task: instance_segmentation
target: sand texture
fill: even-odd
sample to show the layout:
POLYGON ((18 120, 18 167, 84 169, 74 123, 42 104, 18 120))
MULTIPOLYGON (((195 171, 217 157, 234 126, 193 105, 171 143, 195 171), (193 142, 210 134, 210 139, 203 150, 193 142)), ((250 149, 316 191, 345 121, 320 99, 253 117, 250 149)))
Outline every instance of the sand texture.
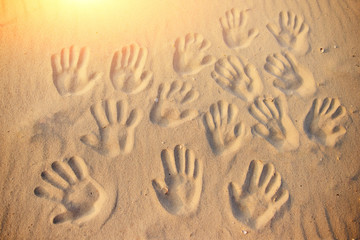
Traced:
POLYGON ((305 239, 360 239, 360 149, 359 145, 360 109, 360 1, 356 0, 185 0, 179 1, 147 0, 0 0, 0 187, 0 239, 127 239, 131 240, 172 239, 305 239))

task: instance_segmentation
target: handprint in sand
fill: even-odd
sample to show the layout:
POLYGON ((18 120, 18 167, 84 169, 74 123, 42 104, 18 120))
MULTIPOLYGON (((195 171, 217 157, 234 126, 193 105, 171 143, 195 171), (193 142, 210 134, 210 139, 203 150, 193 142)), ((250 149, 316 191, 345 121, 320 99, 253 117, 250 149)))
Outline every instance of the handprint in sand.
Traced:
POLYGON ((316 92, 316 84, 312 73, 305 67, 299 64, 296 59, 292 54, 288 52, 284 52, 283 54, 277 54, 269 55, 266 59, 266 63, 264 67, 266 71, 276 77, 276 78, 272 84, 283 92, 288 95, 296 94, 302 97, 311 96, 316 92))
POLYGON ((241 11, 237 8, 233 8, 225 13, 225 16, 220 18, 220 22, 223 29, 223 37, 226 44, 229 48, 235 49, 239 49, 248 47, 252 42, 259 34, 259 30, 255 28, 249 30, 246 28, 248 17, 248 11, 250 10, 245 10, 241 11))
POLYGON ((173 59, 173 63, 174 69, 179 75, 184 76, 196 74, 200 72, 204 68, 212 64, 216 61, 215 57, 207 54, 207 50, 211 47, 211 43, 200 34, 194 33, 196 34, 188 33, 185 37, 181 37, 176 40, 175 45, 175 51, 173 59))
POLYGON ((340 124, 341 120, 345 117, 346 113, 346 109, 340 103, 338 99, 334 98, 326 98, 322 101, 318 98, 313 101, 312 106, 304 122, 304 128, 310 138, 319 143, 325 146, 332 147, 336 144, 341 137, 346 133, 346 129, 340 124))
POLYGON ((98 125, 100 135, 98 136, 93 133, 86 135, 81 138, 82 142, 96 151, 101 154, 110 157, 115 157, 122 153, 123 154, 127 154, 131 152, 134 146, 135 140, 135 131, 143 116, 143 112, 138 109, 133 109, 128 115, 128 103, 125 101, 116 101, 112 99, 109 99, 104 102, 95 103, 91 108, 91 112, 98 125))
POLYGON ((210 106, 210 111, 204 115, 204 124, 206 129, 207 135, 208 140, 214 154, 219 155, 232 153, 236 151, 240 148, 246 133, 244 124, 237 120, 239 110, 234 104, 230 104, 222 100, 215 103, 210 106))
POLYGON ((297 149, 299 146, 299 134, 292 121, 288 115, 288 110, 287 103, 285 97, 281 96, 275 99, 271 98, 258 98, 249 108, 250 113, 259 123, 255 125, 252 129, 254 133, 262 137, 275 147, 280 151, 289 151, 297 149))
POLYGON ((60 204, 66 209, 63 213, 57 215, 52 220, 54 224, 62 223, 68 221, 77 224, 81 224, 92 219, 99 214, 106 200, 106 194, 102 186, 98 183, 90 176, 84 160, 79 157, 73 157, 66 162, 58 161, 53 162, 51 166, 52 170, 47 170, 41 173, 41 177, 47 183, 43 185, 35 188, 34 192, 36 196, 50 200, 60 204))
POLYGON ((167 149, 164 149, 161 154, 161 158, 164 170, 165 177, 164 181, 157 180, 153 180, 153 187, 162 206, 170 213, 176 215, 187 215, 193 213, 197 208, 199 203, 202 190, 203 167, 201 159, 197 159, 193 151, 186 148, 182 145, 177 145, 173 152, 167 149))
POLYGON ((66 48, 62 49, 61 54, 56 54, 52 56, 51 60, 53 72, 53 81, 55 86, 57 90, 61 96, 80 95, 92 88, 96 82, 102 75, 102 73, 94 73, 89 76, 87 70, 89 62, 90 57, 90 53, 89 48, 85 47, 80 50, 77 46, 72 46, 70 49, 66 48))
POLYGON ((247 102, 251 102, 258 96, 262 93, 263 89, 263 84, 261 79, 256 68, 253 64, 248 63, 245 59, 239 57, 233 56, 228 56, 220 59, 216 62, 215 67, 215 71, 213 71, 211 75, 214 80, 225 90, 229 92, 247 102))
POLYGON ((120 90, 129 94, 136 94, 144 90, 149 84, 154 74, 150 71, 144 70, 148 52, 146 48, 140 47, 136 44, 133 44, 129 46, 123 47, 122 51, 118 51, 114 54, 111 66, 110 74, 110 78, 113 85, 115 89, 120 90))
POLYGON ((199 114, 196 109, 186 108, 187 105, 198 99, 199 95, 198 91, 194 89, 190 83, 179 81, 175 81, 170 84, 168 83, 164 83, 160 84, 158 91, 158 96, 155 100, 150 113, 150 120, 155 124, 159 125, 163 127, 175 127, 185 122, 192 120, 198 116, 199 114))
POLYGON ((261 161, 253 160, 250 164, 245 182, 244 183, 242 189, 235 183, 231 182, 229 186, 230 203, 234 217, 241 222, 251 228, 258 230, 262 228, 271 221, 283 205, 289 200, 289 192, 281 187, 282 182, 280 174, 276 172, 274 167, 270 162, 264 165, 261 161))
POLYGON ((283 11, 279 15, 279 27, 275 24, 268 24, 267 27, 268 29, 273 35, 281 46, 300 54, 305 54, 308 50, 310 46, 308 40, 309 26, 305 23, 303 18, 290 11, 287 12, 283 11))

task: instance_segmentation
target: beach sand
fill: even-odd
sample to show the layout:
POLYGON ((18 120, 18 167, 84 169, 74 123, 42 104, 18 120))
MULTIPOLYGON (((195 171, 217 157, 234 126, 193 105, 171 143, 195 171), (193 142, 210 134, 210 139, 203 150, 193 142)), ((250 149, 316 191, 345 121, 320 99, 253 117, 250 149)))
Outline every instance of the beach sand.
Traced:
POLYGON ((255 0, 183 1, 61 0, 0 0, 0 125, 0 239, 360 239, 360 162, 359 158, 360 56, 359 34, 360 2, 356 0, 255 0))

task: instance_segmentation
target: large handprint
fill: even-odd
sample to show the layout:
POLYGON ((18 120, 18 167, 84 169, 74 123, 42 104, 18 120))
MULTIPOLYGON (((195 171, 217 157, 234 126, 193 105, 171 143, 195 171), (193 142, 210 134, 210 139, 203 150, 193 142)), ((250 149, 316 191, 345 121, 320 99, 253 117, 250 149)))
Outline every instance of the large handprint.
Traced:
POLYGON ((240 148, 245 135, 245 128, 244 124, 237 120, 239 110, 234 104, 230 104, 224 101, 218 101, 218 102, 210 106, 210 111, 204 115, 204 124, 206 128, 207 132, 207 137, 211 147, 213 151, 216 155, 227 154, 232 153, 236 151, 240 148))
POLYGON ((203 68, 212 64, 216 61, 215 57, 210 55, 206 55, 206 51, 210 48, 211 44, 208 40, 204 39, 202 35, 194 33, 196 34, 188 34, 184 37, 181 37, 176 40, 175 45, 176 50, 175 51, 173 61, 174 70, 181 76, 185 76, 199 73, 203 68))
POLYGON ((165 176, 165 182, 157 180, 153 180, 153 186, 160 202, 165 209, 172 214, 177 215, 187 215, 193 213, 196 209, 199 203, 202 190, 202 186, 203 168, 202 161, 196 158, 193 152, 182 145, 176 145, 173 155, 169 150, 166 149, 162 151, 161 155, 165 176))
POLYGON ((340 137, 341 137, 346 133, 346 129, 340 124, 340 122, 346 114, 346 109, 340 103, 338 99, 325 98, 322 102, 318 99, 315 99, 311 108, 304 122, 304 129, 308 134, 310 138, 325 146, 333 147, 336 143, 340 137))
POLYGON ((53 81, 56 88, 60 95, 64 96, 75 95, 79 95, 85 92, 94 86, 95 82, 102 76, 102 73, 95 73, 89 76, 88 77, 87 69, 89 61, 90 55, 90 50, 86 47, 82 48, 81 52, 77 46, 73 46, 69 49, 66 48, 62 49, 61 54, 57 54, 53 55, 51 59, 53 72, 53 81))
POLYGON ((248 17, 247 12, 248 10, 241 11, 236 8, 234 8, 226 12, 226 16, 220 18, 220 22, 222 26, 223 30, 223 37, 225 42, 229 48, 239 49, 248 47, 254 39, 258 36, 259 32, 258 29, 251 29, 248 31, 245 29, 247 22, 248 17))
POLYGON ((163 127, 175 127, 187 121, 193 120, 195 118, 199 115, 198 111, 194 109, 184 109, 184 105, 192 102, 198 99, 199 95, 199 92, 193 89, 192 85, 188 83, 184 83, 180 81, 175 81, 170 84, 164 83, 159 86, 158 92, 158 96, 155 101, 152 107, 150 114, 150 118, 153 123, 159 125, 163 127))
POLYGON ((79 157, 73 157, 67 162, 57 161, 51 164, 52 170, 42 172, 41 176, 44 181, 48 183, 47 185, 51 185, 51 188, 43 187, 42 186, 35 188, 34 192, 36 196, 48 199, 63 205, 65 207, 66 211, 58 215, 53 218, 53 223, 56 224, 70 221, 77 224, 81 224, 89 220, 98 215, 103 206, 106 199, 106 194, 104 190, 94 179, 89 176, 88 170, 84 160, 79 157))
POLYGON ((114 88, 118 90, 118 89, 130 94, 135 94, 140 92, 144 90, 148 85, 153 75, 151 71, 144 71, 144 68, 148 52, 146 48, 140 47, 136 44, 132 44, 131 46, 127 46, 123 48, 121 52, 119 50, 114 54, 111 66, 110 77, 114 88))
POLYGON ((310 45, 309 45, 307 37, 308 37, 309 27, 304 21, 302 17, 296 15, 290 11, 286 12, 282 11, 279 15, 279 20, 280 28, 274 24, 268 24, 267 26, 268 30, 272 33, 280 45, 301 54, 305 54, 308 50, 310 45))
POLYGON ((135 130, 142 118, 143 114, 139 109, 133 109, 128 116, 128 103, 125 101, 116 101, 112 99, 109 99, 103 103, 99 102, 91 107, 91 112, 99 127, 100 136, 96 136, 95 134, 91 133, 82 137, 81 141, 103 155, 111 157, 115 157, 122 153, 127 154, 131 152, 134 146, 135 136, 135 130))
POLYGON ((267 57, 265 67, 264 65, 265 70, 277 78, 274 80, 273 85, 288 95, 295 93, 302 97, 313 95, 316 91, 316 84, 312 73, 306 68, 298 63, 294 56, 290 52, 285 52, 282 54, 274 54, 267 57))
POLYGON ((212 77, 222 88, 226 90, 245 101, 252 102, 256 97, 260 95, 263 89, 263 84, 259 75, 254 65, 250 64, 244 59, 239 57, 233 56, 228 56, 218 60, 215 65, 215 71, 212 72, 212 77))
POLYGON ((269 163, 264 165, 263 163, 257 160, 253 160, 250 164, 246 179, 243 186, 242 191, 235 183, 231 182, 229 186, 230 201, 234 216, 240 221, 250 227, 258 230, 264 227, 274 216, 287 201, 289 197, 289 194, 287 190, 280 190, 281 184, 281 178, 280 174, 276 172, 274 166, 269 163))
POLYGON ((260 122, 253 127, 253 131, 265 139, 280 151, 289 151, 297 149, 299 145, 299 134, 292 121, 288 115, 287 103, 285 97, 281 96, 280 97, 273 99, 272 98, 258 99, 250 106, 249 110, 252 116, 260 122))

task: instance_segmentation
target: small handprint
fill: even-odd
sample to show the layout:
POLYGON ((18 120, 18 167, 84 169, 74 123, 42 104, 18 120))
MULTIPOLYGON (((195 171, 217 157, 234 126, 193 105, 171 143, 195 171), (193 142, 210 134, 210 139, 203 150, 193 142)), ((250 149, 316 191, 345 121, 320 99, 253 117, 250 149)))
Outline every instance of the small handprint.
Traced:
POLYGON ((115 89, 123 91, 130 94, 136 94, 144 90, 149 84, 154 74, 150 71, 144 71, 144 68, 147 57, 148 52, 146 48, 140 47, 136 44, 132 44, 132 45, 124 47, 122 51, 118 51, 114 54, 111 66, 110 77, 113 85, 115 89))
POLYGON ((340 124, 340 122, 346 114, 346 109, 340 103, 338 99, 332 98, 325 98, 321 104, 321 99, 315 99, 311 108, 304 122, 304 128, 310 138, 321 144, 325 146, 332 147, 336 144, 339 139, 346 133, 346 129, 340 124))
POLYGON ((220 22, 223 29, 223 37, 225 42, 229 48, 238 49, 245 48, 249 46, 253 40, 257 37, 259 33, 258 29, 251 29, 247 31, 245 28, 247 23, 248 16, 247 12, 250 10, 239 11, 241 10, 234 8, 224 13, 227 15, 220 18, 220 22))
POLYGON ((91 112, 98 125, 100 134, 99 137, 92 133, 91 133, 82 137, 81 141, 96 151, 103 155, 111 157, 115 157, 122 153, 127 154, 131 152, 134 146, 135 138, 135 130, 141 121, 143 114, 139 109, 133 109, 128 115, 128 103, 125 101, 116 101, 112 99, 109 99, 103 103, 99 102, 91 107, 91 112))
POLYGON ((289 151, 297 149, 299 145, 299 134, 292 121, 288 115, 287 103, 285 97, 281 96, 274 99, 270 98, 266 98, 262 99, 258 98, 249 108, 250 113, 259 123, 253 127, 253 132, 257 134, 265 139, 280 151, 289 151))
POLYGON ((215 71, 212 72, 212 78, 224 89, 236 96, 247 102, 251 102, 258 96, 262 93, 263 88, 263 84, 261 79, 256 68, 253 64, 248 63, 245 59, 239 57, 233 56, 228 56, 218 60, 215 65, 215 71))
POLYGON ((289 199, 289 192, 286 190, 280 189, 282 181, 279 173, 277 172, 272 164, 268 163, 264 165, 261 161, 253 160, 250 164, 246 179, 241 190, 238 185, 232 182, 229 185, 230 202, 235 218, 242 222, 251 228, 258 230, 264 227, 274 216, 289 199))
POLYGON ((175 51, 173 61, 174 70, 180 75, 183 76, 191 75, 199 73, 203 68, 212 64, 216 61, 215 57, 210 55, 206 55, 206 51, 210 48, 211 44, 208 40, 204 39, 204 37, 200 34, 187 34, 186 37, 181 37, 176 40, 175 45, 176 50, 175 51))
POLYGON ((165 149, 160 153, 165 175, 165 182, 154 179, 152 183, 158 198, 163 207, 170 213, 176 215, 187 215, 192 213, 196 210, 199 203, 202 190, 202 186, 203 168, 202 161, 196 158, 194 152, 186 148, 182 145, 176 145, 173 155, 169 149, 165 149))
POLYGON ((218 155, 232 153, 236 151, 240 148, 246 132, 245 127, 243 123, 237 121, 237 117, 239 111, 237 107, 224 101, 218 101, 217 103, 210 106, 210 112, 207 112, 204 116, 204 123, 207 133, 208 140, 214 154, 218 155))
POLYGON ((81 52, 77 46, 73 46, 69 49, 66 48, 62 49, 61 54, 57 54, 53 55, 51 59, 53 72, 53 80, 54 84, 58 91, 61 96, 80 95, 92 88, 97 80, 101 78, 102 73, 95 73, 89 76, 88 75, 87 71, 90 55, 90 50, 86 47, 82 48, 81 52))
POLYGON ((288 52, 284 52, 283 54, 274 54, 267 57, 265 67, 264 65, 265 70, 277 78, 274 80, 273 85, 278 88, 286 94, 290 95, 294 93, 302 97, 313 95, 316 91, 316 84, 312 73, 306 68, 298 63, 296 59, 292 54, 288 52))
POLYGON ((194 101, 198 99, 199 95, 199 92, 193 89, 192 85, 188 83, 184 83, 180 81, 175 81, 170 84, 164 83, 159 86, 158 92, 158 96, 155 100, 150 113, 150 120, 155 124, 157 124, 163 127, 175 127, 183 123, 194 119, 199 115, 198 111, 194 109, 183 109, 183 106, 194 101))
POLYGON ((287 12, 283 11, 279 15, 279 22, 280 28, 274 24, 268 24, 267 26, 268 30, 272 33, 280 45, 296 52, 300 54, 305 54, 308 50, 310 46, 307 37, 308 39, 309 26, 304 22, 303 18, 290 11, 287 12))
POLYGON ((53 218, 53 223, 56 224, 70 221, 76 224, 81 224, 92 219, 99 214, 106 200, 106 194, 102 186, 101 186, 92 178, 89 175, 87 167, 83 159, 77 156, 73 157, 67 162, 56 161, 51 164, 52 170, 42 172, 41 176, 44 181, 51 185, 51 189, 49 189, 45 186, 36 187, 34 191, 36 196, 48 199, 63 205, 66 208, 65 212, 58 215, 53 218))

